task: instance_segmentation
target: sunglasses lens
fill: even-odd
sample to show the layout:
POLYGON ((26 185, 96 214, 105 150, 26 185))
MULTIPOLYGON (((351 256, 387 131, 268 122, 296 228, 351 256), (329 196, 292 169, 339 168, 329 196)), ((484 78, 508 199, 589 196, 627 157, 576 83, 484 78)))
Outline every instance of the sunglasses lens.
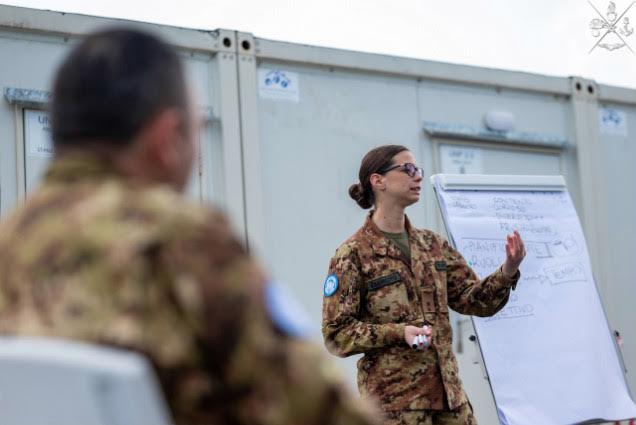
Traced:
POLYGON ((403 165, 406 172, 410 177, 414 177, 417 175, 422 175, 421 169, 411 163, 407 163, 403 165))
POLYGON ((409 163, 408 163, 404 165, 404 166, 406 173, 411 177, 413 177, 415 173, 415 170, 413 164, 409 163))

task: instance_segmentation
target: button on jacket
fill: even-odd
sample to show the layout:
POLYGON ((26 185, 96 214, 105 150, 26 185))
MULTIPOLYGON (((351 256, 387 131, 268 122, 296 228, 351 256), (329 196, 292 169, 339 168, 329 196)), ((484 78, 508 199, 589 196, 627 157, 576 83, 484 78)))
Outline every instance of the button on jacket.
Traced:
POLYGON ((383 235, 371 219, 372 211, 362 227, 339 248, 330 263, 329 273, 338 279, 338 287, 332 295, 324 294, 322 329, 325 345, 332 353, 343 357, 360 353, 365 354, 358 362, 358 385, 362 395, 377 400, 385 411, 456 408, 467 401, 458 373, 458 366, 452 350, 452 332, 449 320, 449 307, 460 313, 481 316, 491 316, 504 307, 519 278, 519 272, 512 280, 505 277, 500 268, 481 282, 459 253, 440 236, 429 230, 413 228, 406 218, 411 257, 407 258, 397 246, 383 235), (413 350, 404 341, 405 325, 422 326, 426 324, 432 326, 431 349, 413 350))

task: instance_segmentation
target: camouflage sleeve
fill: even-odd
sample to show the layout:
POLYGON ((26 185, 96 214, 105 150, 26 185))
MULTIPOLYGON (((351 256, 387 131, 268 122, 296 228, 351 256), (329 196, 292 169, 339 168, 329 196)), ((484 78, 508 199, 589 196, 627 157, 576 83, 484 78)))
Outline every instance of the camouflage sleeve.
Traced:
POLYGON ((448 303, 451 308, 459 313, 484 317, 493 315, 503 308, 508 301, 511 289, 514 289, 520 276, 519 272, 512 278, 508 278, 503 274, 501 267, 481 281, 476 274, 469 266, 461 254, 449 245, 447 241, 441 240, 447 267, 447 283, 448 303))
MULTIPOLYGON (((177 278, 175 282, 175 296, 190 325, 195 328, 205 348, 205 358, 199 360, 207 375, 207 382, 192 377, 189 389, 194 393, 203 393, 205 397, 192 398, 191 402, 204 399, 221 412, 218 423, 255 424, 269 425, 280 424, 375 424, 373 411, 353 399, 313 344, 291 338, 273 324, 265 304, 265 275, 232 235, 224 218, 218 214, 208 219, 207 228, 188 235, 182 230, 181 243, 173 247, 171 258, 177 278)), ((185 390, 179 397, 188 398, 185 390)))
POLYGON ((398 344, 403 340, 406 323, 396 323, 376 324, 360 321, 361 297, 361 282, 356 253, 349 247, 345 245, 339 249, 331 260, 323 298, 322 315, 322 331, 325 344, 328 350, 332 353, 342 357, 365 352, 372 349, 398 344), (330 294, 327 287, 329 279, 336 282, 335 292, 330 294))

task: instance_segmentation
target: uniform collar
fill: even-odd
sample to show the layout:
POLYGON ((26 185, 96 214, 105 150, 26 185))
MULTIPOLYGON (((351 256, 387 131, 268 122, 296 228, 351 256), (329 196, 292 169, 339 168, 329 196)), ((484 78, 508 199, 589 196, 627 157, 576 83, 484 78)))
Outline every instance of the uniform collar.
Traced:
POLYGON ((74 152, 67 153, 59 157, 54 158, 46 172, 44 178, 45 183, 62 183, 83 182, 92 180, 115 179, 123 177, 116 169, 112 162, 106 158, 89 152, 74 152))
MULTIPOLYGON (((362 229, 364 236, 372 247, 374 252, 379 255, 410 261, 410 259, 406 259, 401 250, 397 247, 395 243, 391 242, 377 226, 373 221, 372 217, 375 211, 373 210, 368 214, 362 229)), ((412 247, 412 239, 413 231, 408 217, 405 217, 405 228, 409 238, 409 243, 412 247)))
MULTIPOLYGON (((362 232, 365 238, 372 247, 373 250, 377 255, 386 256, 403 260, 406 260, 401 250, 392 242, 386 237, 373 221, 372 218, 374 211, 372 210, 367 216, 364 224, 362 228, 362 232)), ((411 224, 407 216, 405 216, 405 228, 408 235, 411 257, 420 259, 428 256, 432 253, 433 243, 432 237, 427 231, 426 233, 418 232, 411 224)))

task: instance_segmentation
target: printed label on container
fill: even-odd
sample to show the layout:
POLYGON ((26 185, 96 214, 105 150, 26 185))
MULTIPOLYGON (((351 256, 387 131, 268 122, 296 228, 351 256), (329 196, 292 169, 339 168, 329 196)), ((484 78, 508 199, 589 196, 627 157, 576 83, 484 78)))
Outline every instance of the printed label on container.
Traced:
POLYGON ((440 145, 441 173, 456 174, 482 174, 483 172, 482 154, 480 149, 448 145, 440 145))
POLYGON ((300 97, 299 78, 297 73, 282 70, 262 69, 258 69, 258 78, 259 94, 261 98, 292 101, 293 102, 299 102, 300 97))
POLYGON ((50 118, 48 113, 38 110, 27 110, 24 111, 25 131, 25 143, 28 156, 45 157, 50 157, 54 154, 54 149, 52 144, 51 137, 50 118))
POLYGON ((628 133, 627 126, 627 118, 625 112, 611 108, 601 108, 599 111, 599 118, 600 132, 603 134, 618 136, 627 137, 628 133))

